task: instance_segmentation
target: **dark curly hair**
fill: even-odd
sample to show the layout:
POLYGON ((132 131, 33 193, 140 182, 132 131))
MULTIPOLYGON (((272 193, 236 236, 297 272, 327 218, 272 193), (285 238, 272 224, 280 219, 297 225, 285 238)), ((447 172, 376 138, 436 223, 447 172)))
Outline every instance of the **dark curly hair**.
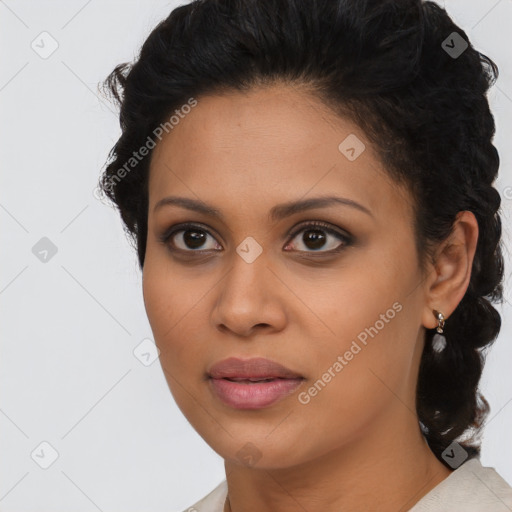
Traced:
POLYGON ((433 263, 433 248, 450 235, 458 211, 472 211, 478 221, 479 235, 468 290, 444 327, 448 345, 440 355, 433 350, 432 341, 435 329, 427 329, 416 391, 416 408, 422 432, 435 456, 448 467, 441 453, 456 439, 472 458, 480 455, 479 435, 490 408, 478 389, 487 350, 495 340, 501 328, 501 317, 491 302, 503 302, 503 261, 501 241, 500 195, 493 185, 499 166, 499 154, 492 143, 495 127, 486 94, 498 75, 496 63, 472 47, 465 32, 453 22, 444 9, 431 1, 409 0, 197 0, 174 9, 147 37, 135 62, 119 64, 100 86, 119 105, 122 134, 108 156, 108 163, 98 185, 118 209, 131 242, 137 246, 139 265, 143 269, 146 246, 148 210, 148 176, 152 152, 127 171, 126 164, 137 150, 145 145, 174 111, 202 95, 246 90, 279 82, 292 86, 304 86, 334 112, 357 123, 375 146, 391 178, 409 189, 414 200, 415 238, 422 270, 429 258, 433 263))

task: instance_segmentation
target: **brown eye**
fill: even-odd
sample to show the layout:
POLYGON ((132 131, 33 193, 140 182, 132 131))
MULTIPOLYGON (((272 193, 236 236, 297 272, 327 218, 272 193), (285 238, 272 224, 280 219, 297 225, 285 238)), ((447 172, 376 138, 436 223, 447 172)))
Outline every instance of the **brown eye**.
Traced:
POLYGON ((214 250, 218 250, 219 245, 207 230, 193 224, 174 226, 170 231, 166 231, 160 238, 161 242, 168 246, 172 250, 187 252, 198 252, 214 250))
POLYGON ((181 230, 175 233, 173 239, 176 240, 186 247, 177 247, 183 249, 200 249, 204 245, 206 240, 209 235, 205 232, 200 230, 186 229, 188 230, 181 230), (179 237, 175 236, 179 233, 184 233, 179 237))
MULTIPOLYGON (((327 226, 323 223, 315 223, 304 226, 300 230, 295 232, 294 237, 297 241, 293 242, 293 246, 300 252, 319 252, 326 253, 338 251, 340 248, 350 244, 350 238, 327 226)), ((288 243, 286 247, 291 246, 288 243)))

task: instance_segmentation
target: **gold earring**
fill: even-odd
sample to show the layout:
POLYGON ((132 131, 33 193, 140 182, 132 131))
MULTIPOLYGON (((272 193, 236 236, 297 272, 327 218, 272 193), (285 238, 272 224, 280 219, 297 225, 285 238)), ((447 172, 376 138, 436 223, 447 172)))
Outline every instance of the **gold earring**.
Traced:
POLYGON ((436 328, 437 333, 435 333, 432 339, 432 347, 435 353, 440 353, 445 349, 446 345, 446 338, 443 334, 443 330, 445 323, 445 318, 443 314, 437 310, 433 310, 433 314, 438 320, 438 325, 436 328))

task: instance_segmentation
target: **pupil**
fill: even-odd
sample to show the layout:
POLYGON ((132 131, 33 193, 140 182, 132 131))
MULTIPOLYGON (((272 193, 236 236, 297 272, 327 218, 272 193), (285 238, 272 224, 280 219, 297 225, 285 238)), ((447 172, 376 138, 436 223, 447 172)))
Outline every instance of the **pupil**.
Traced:
POLYGON ((200 232, 191 230, 184 231, 184 235, 185 244, 191 248, 195 248, 200 247, 204 243, 204 239, 205 233, 200 232))
POLYGON ((304 232, 303 240, 306 246, 311 249, 319 249, 324 245, 325 241, 325 236, 322 231, 318 230, 308 230, 304 232))

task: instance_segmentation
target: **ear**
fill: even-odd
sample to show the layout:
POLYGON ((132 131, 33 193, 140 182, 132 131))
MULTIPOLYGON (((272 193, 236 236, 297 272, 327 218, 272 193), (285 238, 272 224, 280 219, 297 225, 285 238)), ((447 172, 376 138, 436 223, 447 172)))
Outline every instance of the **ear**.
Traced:
POLYGON ((430 278, 426 281, 425 288, 426 297, 422 320, 423 326, 430 330, 438 326, 438 322, 432 310, 439 310, 447 320, 464 296, 469 285, 472 266, 477 244, 479 230, 477 221, 473 213, 469 211, 462 211, 457 214, 451 235, 444 241, 437 248, 429 274, 430 278))

